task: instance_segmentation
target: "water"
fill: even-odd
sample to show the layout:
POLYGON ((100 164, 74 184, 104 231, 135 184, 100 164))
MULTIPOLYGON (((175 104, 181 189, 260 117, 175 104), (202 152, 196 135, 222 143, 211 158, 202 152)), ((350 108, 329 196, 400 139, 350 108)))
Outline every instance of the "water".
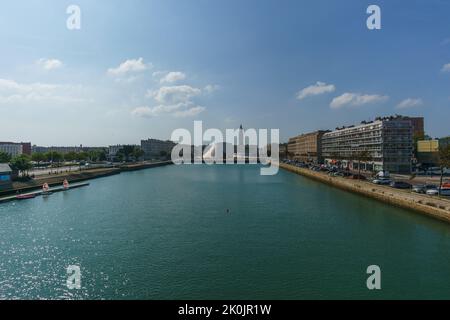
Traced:
POLYGON ((123 174, 91 181, 90 187, 54 194, 49 197, 0 205, 0 298, 55 299, 240 299, 423 298, 450 299, 450 226, 423 216, 342 191, 284 171, 275 176, 260 176, 258 167, 248 166, 170 166, 123 174), (370 291, 366 288, 367 266, 377 264, 382 270, 382 291, 370 291), (66 268, 70 265, 80 265, 82 290, 68 290, 66 268))

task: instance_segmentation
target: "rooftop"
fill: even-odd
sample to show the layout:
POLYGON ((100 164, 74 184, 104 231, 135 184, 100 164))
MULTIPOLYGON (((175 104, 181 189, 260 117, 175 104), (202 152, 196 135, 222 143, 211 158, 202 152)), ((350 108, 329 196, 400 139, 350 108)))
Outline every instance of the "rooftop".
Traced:
POLYGON ((12 172, 12 171, 9 165, 8 164, 0 163, 0 173, 8 173, 12 172))

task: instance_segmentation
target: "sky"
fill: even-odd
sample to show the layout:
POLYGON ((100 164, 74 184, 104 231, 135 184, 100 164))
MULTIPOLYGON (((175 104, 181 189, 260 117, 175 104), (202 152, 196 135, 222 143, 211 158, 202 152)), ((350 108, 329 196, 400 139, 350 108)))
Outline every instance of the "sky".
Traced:
POLYGON ((450 134, 450 1, 438 0, 343 1, 323 0, 157 0, 76 0, 66 1, 44 0, 2 1, 0 16, 0 141, 30 141, 34 144, 46 146, 136 144, 147 138, 169 139, 174 129, 183 128, 193 131, 193 120, 202 120, 204 128, 232 128, 279 129, 282 142, 301 133, 353 124, 379 116, 398 114, 425 117, 426 132, 434 138, 450 134), (369 16, 366 11, 372 3, 381 8, 381 30, 369 30, 365 22, 369 16), (67 29, 67 7, 77 5, 81 12, 80 29, 67 29))

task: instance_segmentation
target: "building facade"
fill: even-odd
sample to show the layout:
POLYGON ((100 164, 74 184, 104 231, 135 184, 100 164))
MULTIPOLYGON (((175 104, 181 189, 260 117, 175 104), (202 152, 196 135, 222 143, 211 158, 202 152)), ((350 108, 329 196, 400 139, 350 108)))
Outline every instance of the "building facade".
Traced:
POLYGON ((424 118, 422 117, 403 117, 411 121, 412 129, 412 133, 413 137, 423 138, 425 135, 424 122, 424 118))
POLYGON ((370 122, 365 122, 360 125, 340 128, 334 131, 324 134, 322 140, 322 153, 326 163, 331 164, 339 164, 350 169, 358 169, 361 163, 361 169, 371 171, 386 171, 400 173, 410 173, 412 169, 412 161, 413 141, 412 124, 410 120, 403 117, 389 117, 370 122))
POLYGON ((176 144, 174 142, 170 141, 165 141, 154 139, 148 139, 146 140, 141 140, 141 149, 144 151, 145 155, 145 159, 159 158, 164 153, 169 156, 170 156, 171 153, 173 148, 176 144))
POLYGON ((323 135, 330 131, 322 131, 322 130, 300 135, 289 139, 288 148, 288 153, 291 159, 307 163, 314 163, 318 164, 323 163, 322 150, 322 139, 323 135))
POLYGON ((30 142, 23 142, 19 143, 22 145, 22 150, 23 154, 25 154, 29 156, 31 156, 32 152, 32 146, 30 142))
POLYGON ((3 152, 8 154, 12 157, 14 157, 23 154, 23 145, 19 143, 5 142, 0 142, 0 152, 3 152))
POLYGON ((123 145, 111 145, 113 146, 109 146, 108 151, 108 155, 107 157, 109 161, 115 161, 116 159, 117 154, 123 147, 123 145))
POLYGON ((432 167, 437 166, 439 161, 439 140, 418 140, 417 143, 417 161, 419 166, 423 168, 432 167))

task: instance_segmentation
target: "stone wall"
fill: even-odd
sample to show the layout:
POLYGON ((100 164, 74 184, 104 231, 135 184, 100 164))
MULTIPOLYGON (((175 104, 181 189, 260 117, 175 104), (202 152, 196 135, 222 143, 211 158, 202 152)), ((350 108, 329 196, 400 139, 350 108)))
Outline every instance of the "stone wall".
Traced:
POLYGON ((362 195, 400 207, 416 211, 441 220, 450 223, 450 200, 413 193, 409 191, 401 190, 385 186, 379 186, 366 181, 353 180, 340 177, 332 177, 324 173, 312 171, 308 169, 300 168, 294 166, 281 163, 279 168, 281 168, 321 182, 326 183, 335 187, 362 195))

